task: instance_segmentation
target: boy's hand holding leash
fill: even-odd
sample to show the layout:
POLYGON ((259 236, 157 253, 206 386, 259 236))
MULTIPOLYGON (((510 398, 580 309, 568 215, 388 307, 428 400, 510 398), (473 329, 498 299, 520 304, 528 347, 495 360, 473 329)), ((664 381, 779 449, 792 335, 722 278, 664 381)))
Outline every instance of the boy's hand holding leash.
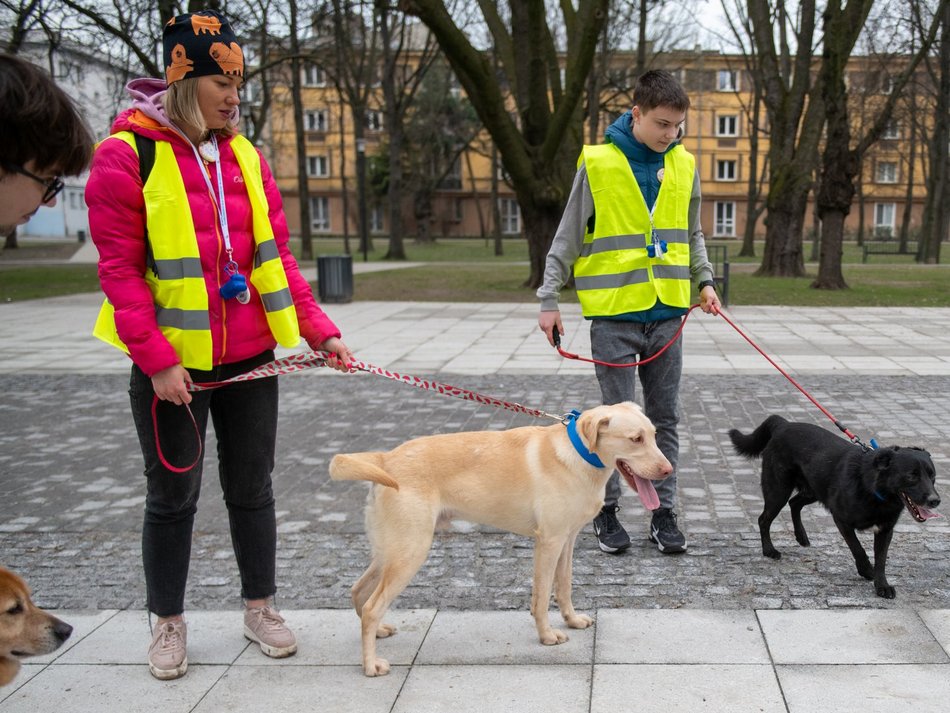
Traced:
POLYGON ((713 285, 705 285, 700 292, 700 308, 704 313, 718 315, 722 306, 719 297, 713 285))
POLYGON ((551 346, 557 346, 560 342, 560 336, 565 333, 559 310, 553 310, 551 311, 544 311, 540 312, 538 323, 541 330, 546 336, 548 341, 551 346), (557 336, 555 338, 555 331, 557 336))

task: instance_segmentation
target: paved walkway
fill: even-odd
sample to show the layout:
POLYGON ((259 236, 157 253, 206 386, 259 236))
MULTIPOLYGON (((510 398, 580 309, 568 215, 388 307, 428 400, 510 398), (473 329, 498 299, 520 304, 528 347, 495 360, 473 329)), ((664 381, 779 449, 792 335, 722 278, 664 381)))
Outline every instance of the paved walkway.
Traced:
MULTIPOLYGON (((786 514, 773 528, 781 562, 761 557, 755 522, 761 507, 755 466, 732 455, 724 431, 751 428, 772 412, 830 427, 829 422, 722 320, 694 312, 685 330, 686 367, 681 396, 680 518, 691 545, 684 557, 661 556, 644 538, 647 519, 635 498, 624 495, 621 516, 635 544, 620 558, 600 554, 589 531, 581 534, 575 558, 575 603, 598 622, 554 649, 538 645, 528 607, 532 544, 511 534, 461 523, 439 536, 427 564, 397 602, 398 635, 379 644, 395 667, 387 678, 365 679, 359 667, 358 620, 348 608, 348 590, 368 561, 361 514, 365 485, 328 482, 325 466, 335 452, 387 448, 420 434, 527 425, 531 418, 431 394, 366 375, 342 375, 321 370, 283 377, 275 491, 278 503, 280 604, 300 637, 301 651, 285 663, 268 660, 241 638, 238 591, 224 510, 215 477, 204 478, 188 593, 190 672, 180 681, 162 684, 150 678, 143 660, 148 635, 140 570, 141 465, 127 410, 127 360, 88 337, 100 297, 82 296, 0 305, 0 464, 6 493, 0 504, 0 562, 26 576, 40 601, 77 627, 66 647, 50 657, 32 660, 13 684, 0 690, 0 712, 28 710, 111 711, 514 711, 942 711, 950 697, 950 528, 945 519, 920 525, 901 519, 887 568, 899 598, 885 602, 858 575, 828 515, 817 506, 804 511, 812 548, 797 547, 786 514)), ((855 433, 888 444, 921 445, 934 455, 941 494, 950 493, 950 309, 828 310, 738 307, 731 316, 855 433)), ((402 372, 424 375, 556 413, 595 404, 600 396, 589 366, 560 359, 537 332, 535 305, 358 303, 325 306, 362 360, 402 372)), ((589 355, 586 329, 575 308, 566 308, 566 349, 589 355)))

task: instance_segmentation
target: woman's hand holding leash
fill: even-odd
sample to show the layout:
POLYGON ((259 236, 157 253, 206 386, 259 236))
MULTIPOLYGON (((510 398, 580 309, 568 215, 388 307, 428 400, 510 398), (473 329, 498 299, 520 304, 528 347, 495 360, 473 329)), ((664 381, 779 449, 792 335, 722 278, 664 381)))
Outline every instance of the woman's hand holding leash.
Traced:
POLYGON ((351 369, 351 365, 355 360, 353 354, 343 341, 336 337, 332 337, 323 342, 316 351, 323 351, 330 352, 331 356, 327 359, 326 364, 330 367, 342 372, 349 372, 351 369))
POLYGON ((186 405, 191 402, 192 397, 187 388, 187 384, 193 382, 190 374, 180 363, 160 371, 151 377, 154 393, 158 399, 172 402, 177 405, 186 405))

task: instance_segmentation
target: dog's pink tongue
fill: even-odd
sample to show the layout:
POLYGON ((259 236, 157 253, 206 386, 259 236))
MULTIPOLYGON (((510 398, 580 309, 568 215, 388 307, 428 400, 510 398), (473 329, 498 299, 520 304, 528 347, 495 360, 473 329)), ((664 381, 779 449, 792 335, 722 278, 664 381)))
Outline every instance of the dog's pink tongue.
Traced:
POLYGON ((922 507, 918 506, 919 513, 924 520, 939 518, 943 517, 941 513, 922 507))
POLYGON ((660 507, 659 498, 652 481, 646 479, 634 473, 633 478, 635 482, 635 489, 645 509, 651 511, 660 507))

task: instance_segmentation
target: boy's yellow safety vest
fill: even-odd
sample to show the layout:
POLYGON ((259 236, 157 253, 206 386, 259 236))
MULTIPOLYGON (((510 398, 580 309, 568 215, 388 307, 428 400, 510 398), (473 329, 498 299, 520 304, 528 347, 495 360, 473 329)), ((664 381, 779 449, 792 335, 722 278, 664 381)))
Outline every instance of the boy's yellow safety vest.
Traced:
MULTIPOLYGON (((155 162, 143 187, 149 258, 144 277, 155 301, 157 324, 180 358, 183 366, 206 371, 212 368, 213 351, 208 294, 200 259, 195 228, 186 189, 171 144, 165 141, 155 141, 155 162)), ((249 280, 260 295, 270 330, 277 342, 286 347, 296 346, 300 342, 299 326, 294 305, 268 214, 268 206, 261 173, 260 157, 253 145, 244 136, 236 135, 230 144, 241 170, 250 201, 256 254, 249 280)), ((93 332, 95 336, 128 353, 128 348, 117 335, 113 307, 107 299, 102 306, 93 332)), ((133 132, 118 132, 109 138, 125 141, 138 153, 133 132)))
POLYGON ((585 145, 578 163, 585 165, 594 203, 595 217, 593 232, 588 229, 580 254, 574 264, 575 285, 585 318, 608 317, 651 309, 658 299, 670 307, 689 307, 690 290, 689 205, 694 181, 695 158, 679 144, 665 154, 663 175, 651 222, 649 210, 626 156, 613 144, 585 145), (651 244, 654 228, 659 239, 665 240, 669 251, 662 257, 649 258, 647 246, 651 244))

